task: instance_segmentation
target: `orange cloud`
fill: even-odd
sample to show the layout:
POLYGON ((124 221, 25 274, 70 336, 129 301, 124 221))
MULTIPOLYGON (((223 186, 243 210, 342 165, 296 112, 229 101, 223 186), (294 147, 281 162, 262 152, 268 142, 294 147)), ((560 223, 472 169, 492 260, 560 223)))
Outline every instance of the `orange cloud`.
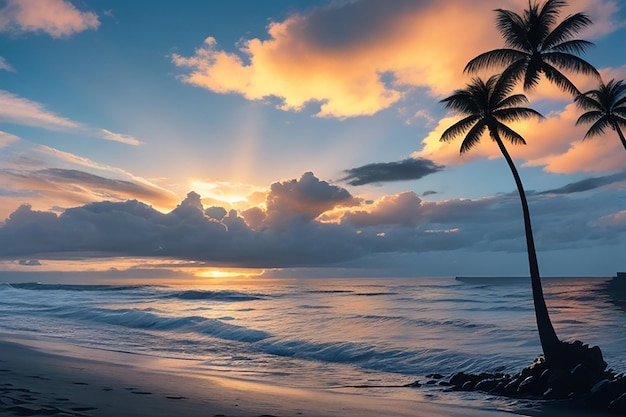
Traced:
POLYGON ((383 196, 372 204, 368 206, 362 206, 355 210, 347 211, 343 216, 341 220, 342 223, 346 222, 362 227, 381 224, 413 227, 417 225, 422 217, 423 208, 421 199, 413 192, 405 192, 395 195, 383 196))
POLYGON ((30 204, 37 210, 53 210, 105 200, 114 201, 124 201, 128 199, 137 199, 160 208, 169 210, 177 204, 178 198, 171 192, 143 178, 135 176, 121 169, 100 164, 85 158, 42 145, 30 143, 16 136, 0 131, 0 182, 2 189, 0 200, 0 221, 20 205, 26 203, 30 204))
MULTIPOLYGON (((180 77, 185 82, 219 93, 237 93, 253 101, 276 96, 281 102, 278 107, 284 110, 300 111, 311 102, 319 106, 316 116, 342 118, 373 114, 400 101, 415 87, 423 87, 437 97, 458 88, 463 69, 468 60, 485 50, 501 47, 502 41, 495 27, 495 8, 503 7, 521 11, 527 4, 527 0, 510 0, 506 5, 497 0, 482 1, 479 8, 474 3, 463 0, 435 1, 397 1, 364 0, 355 2, 345 2, 314 10, 308 14, 293 14, 283 21, 269 24, 267 40, 255 38, 244 41, 237 52, 228 52, 220 48, 215 38, 209 36, 190 58, 174 53, 171 62, 190 71, 180 77)), ((616 4, 603 0, 574 1, 572 5, 588 12, 602 29, 589 34, 599 35, 616 27, 611 21, 616 4)))
POLYGON ((66 37, 88 29, 96 29, 100 24, 97 15, 91 12, 81 12, 70 3, 63 0, 7 0, 5 5, 0 11, 0 31, 31 32, 43 31, 54 38, 66 37))
POLYGON ((602 227, 615 228, 626 229, 626 210, 623 210, 611 215, 605 216, 599 219, 595 224, 602 227))
MULTIPOLYGON (((582 140, 589 126, 576 126, 576 122, 581 113, 575 104, 571 103, 562 110, 548 114, 543 121, 530 120, 509 125, 526 139, 527 145, 508 146, 509 151, 514 158, 523 160, 525 166, 543 166, 546 171, 556 173, 568 173, 584 171, 595 172, 623 169, 626 156, 616 133, 607 129, 605 136, 582 140)), ((429 159, 444 165, 459 165, 480 158, 492 159, 502 157, 499 149, 486 134, 480 145, 467 154, 459 155, 459 150, 462 138, 452 143, 444 143, 439 141, 444 130, 459 119, 455 117, 447 117, 440 120, 438 124, 422 142, 424 148, 413 153, 412 157, 429 159)), ((626 79, 626 66, 615 69, 606 69, 600 71, 605 82, 612 78, 626 79)), ((587 89, 596 89, 597 85, 587 84, 587 89)))

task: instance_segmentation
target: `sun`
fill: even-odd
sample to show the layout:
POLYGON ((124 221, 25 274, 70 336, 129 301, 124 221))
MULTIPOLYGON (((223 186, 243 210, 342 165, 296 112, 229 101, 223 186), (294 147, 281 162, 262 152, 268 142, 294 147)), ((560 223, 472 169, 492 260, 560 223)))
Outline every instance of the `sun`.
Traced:
POLYGON ((207 268, 196 271, 193 275, 203 278, 231 278, 240 277, 249 278, 262 275, 264 271, 263 270, 249 269, 220 269, 207 268))
POLYGON ((247 197, 241 192, 246 190, 240 190, 241 187, 234 186, 226 182, 209 182, 198 180, 192 180, 189 184, 190 189, 200 194, 204 198, 208 198, 233 204, 247 201, 247 197))

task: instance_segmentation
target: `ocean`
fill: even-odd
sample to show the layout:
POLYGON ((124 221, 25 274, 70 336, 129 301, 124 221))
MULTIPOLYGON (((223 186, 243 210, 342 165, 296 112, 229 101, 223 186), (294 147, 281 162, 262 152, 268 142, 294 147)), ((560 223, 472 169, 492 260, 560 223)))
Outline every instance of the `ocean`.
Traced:
MULTIPOLYGON (((211 372, 287 386, 317 389, 337 389, 362 386, 399 386, 418 380, 426 382, 429 374, 437 373, 447 376, 455 372, 517 372, 532 362, 541 352, 535 325, 529 278, 457 279, 453 278, 281 279, 259 279, 205 280, 202 285, 75 285, 32 283, 0 283, 0 333, 26 336, 94 349, 186 360, 199 372, 211 372)), ((605 289, 609 278, 549 278, 543 280, 546 298, 555 329, 563 340, 577 339, 601 347, 609 367, 618 372, 626 372, 626 304, 605 289)))

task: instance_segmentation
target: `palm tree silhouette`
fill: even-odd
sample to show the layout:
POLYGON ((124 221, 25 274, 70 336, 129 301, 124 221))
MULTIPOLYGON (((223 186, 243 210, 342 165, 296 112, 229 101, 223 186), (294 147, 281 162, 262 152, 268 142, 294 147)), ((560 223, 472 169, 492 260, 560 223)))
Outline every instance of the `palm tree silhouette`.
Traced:
MULTIPOLYGON (((521 15, 509 10, 497 9, 497 28, 505 42, 505 47, 486 52, 469 61, 464 70, 469 73, 504 67, 498 83, 510 89, 521 80, 525 91, 532 90, 537 86, 542 74, 561 89, 578 97, 580 93, 577 88, 561 71, 565 70, 601 78, 595 67, 578 56, 592 46, 591 42, 574 38, 577 32, 591 24, 589 17, 583 13, 576 13, 557 23, 561 9, 568 4, 563 0, 547 0, 541 4, 529 0, 528 7, 521 15)), ((600 371, 606 366, 600 350, 597 346, 590 348, 580 342, 564 343, 559 340, 549 317, 543 294, 527 203, 521 182, 512 162, 507 159, 515 178, 523 208, 533 299, 539 335, 545 359, 557 366, 565 368, 577 363, 585 363, 589 368, 600 371)), ((499 144, 502 154, 507 158, 504 147, 499 144)), ((502 126, 500 132, 506 132, 502 126)))
POLYGON ((626 149, 626 139, 620 127, 626 128, 626 87, 621 80, 619 81, 613 79, 606 84, 601 82, 599 88, 595 90, 591 90, 578 96, 575 101, 580 108, 586 112, 579 117, 576 123, 578 125, 585 123, 592 123, 584 138, 585 139, 605 133, 605 129, 609 127, 617 132, 624 148, 626 149))
POLYGON ((541 345, 546 359, 553 358, 557 351, 560 343, 549 317, 542 290, 528 204, 522 182, 514 162, 505 146, 502 137, 514 144, 525 144, 523 137, 506 125, 506 123, 534 117, 541 119, 542 115, 533 109, 519 106, 527 104, 528 100, 524 94, 511 94, 517 80, 499 75, 494 75, 485 82, 480 78, 474 78, 465 89, 457 90, 450 96, 441 101, 446 109, 451 110, 464 117, 444 131, 440 140, 450 142, 459 136, 465 135, 459 151, 464 154, 478 144, 484 132, 488 131, 490 138, 496 142, 512 173, 517 187, 522 206, 534 304, 541 345))
POLYGON ((482 69, 488 69, 506 67, 501 77, 523 82, 524 90, 530 90, 537 86, 541 74, 560 88, 576 96, 580 94, 577 88, 561 71, 567 70, 599 78, 599 74, 595 67, 576 55, 593 46, 592 42, 573 38, 578 31, 591 24, 589 17, 583 13, 578 13, 568 16, 560 24, 556 24, 561 8, 568 4, 564 0, 547 0, 542 6, 529 0, 529 8, 521 15, 509 10, 497 9, 497 28, 504 39, 506 48, 497 49, 483 53, 468 62, 464 71, 470 73, 474 73, 482 69))

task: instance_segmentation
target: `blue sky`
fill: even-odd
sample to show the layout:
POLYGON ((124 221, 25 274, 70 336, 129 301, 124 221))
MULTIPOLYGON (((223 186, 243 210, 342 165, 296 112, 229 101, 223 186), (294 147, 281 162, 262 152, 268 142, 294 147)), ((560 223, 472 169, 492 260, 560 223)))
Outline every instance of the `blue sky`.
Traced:
MULTIPOLYGON (((304 1, 154 2, 36 0, 0 1, 0 217, 1 267, 4 271, 107 270, 112 267, 130 274, 156 269, 211 276, 226 272, 289 276, 527 275, 521 214, 511 174, 488 137, 472 153, 459 156, 459 143, 443 144, 437 140, 456 117, 446 114, 439 101, 470 80, 462 71, 466 62, 480 53, 503 45, 496 29, 494 7, 522 11, 526 0, 469 2, 461 1, 304 1)), ((581 143, 586 126, 574 126, 579 113, 570 97, 544 82, 529 97, 532 106, 546 115, 546 121, 515 125, 529 145, 511 148, 529 195, 542 271, 545 275, 611 275, 624 267, 626 240, 626 153, 614 132, 581 143)), ((626 9, 616 0, 571 1, 561 16, 583 10, 595 23, 579 35, 596 43, 583 57, 599 69, 604 79, 626 79, 626 63, 621 52, 626 35, 626 9)), ((596 81, 575 74, 571 78, 583 92, 596 87, 596 81)))

